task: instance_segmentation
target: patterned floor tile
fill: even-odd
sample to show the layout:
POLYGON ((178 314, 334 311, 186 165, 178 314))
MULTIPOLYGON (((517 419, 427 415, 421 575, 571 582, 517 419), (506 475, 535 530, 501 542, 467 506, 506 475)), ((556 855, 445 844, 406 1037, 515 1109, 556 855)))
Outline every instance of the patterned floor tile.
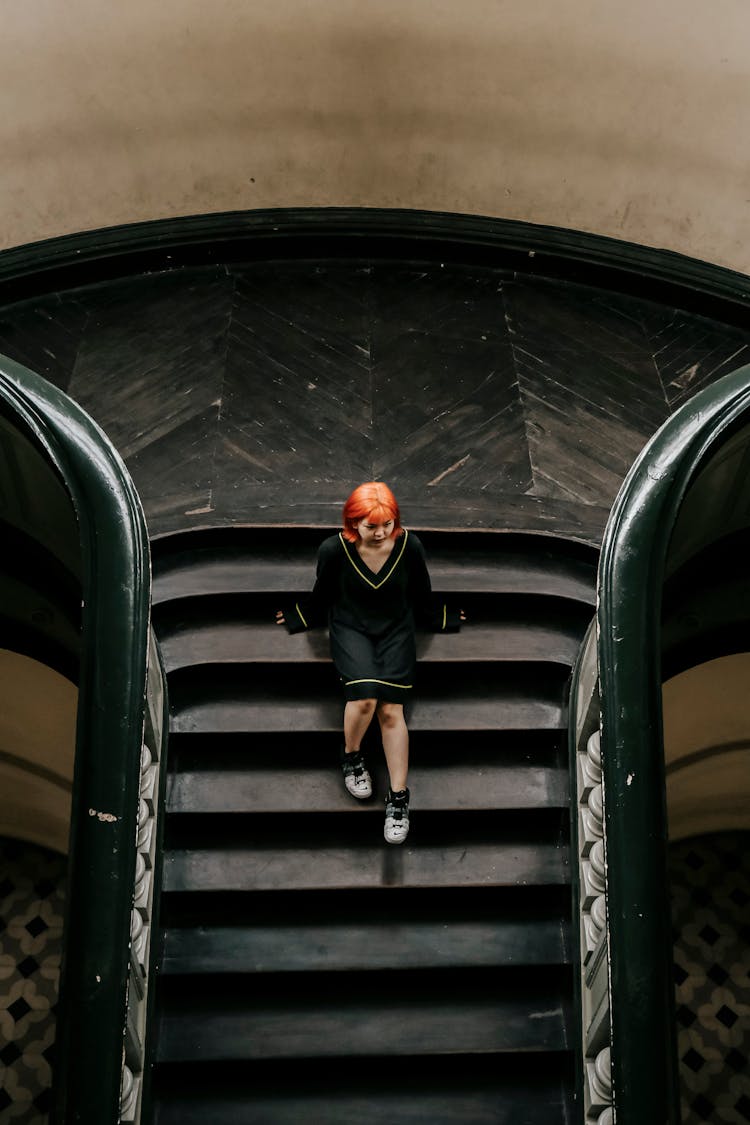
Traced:
POLYGON ((705 1122, 742 1125, 750 1120, 750 945, 748 941, 748 904, 750 900, 750 833, 733 832, 679 841, 670 850, 675 968, 675 988, 683 1125, 701 1125, 705 1122))
POLYGON ((46 1125, 49 1107, 55 1032, 54 1009, 57 999, 62 940, 66 860, 61 856, 31 845, 0 839, 0 1120, 27 1125, 46 1125))

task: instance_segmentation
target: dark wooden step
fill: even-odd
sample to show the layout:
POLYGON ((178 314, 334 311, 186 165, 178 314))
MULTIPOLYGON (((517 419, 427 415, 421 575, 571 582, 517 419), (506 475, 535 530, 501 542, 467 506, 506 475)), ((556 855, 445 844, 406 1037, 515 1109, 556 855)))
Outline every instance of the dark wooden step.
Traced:
MULTIPOLYGON (((302 737, 296 732, 271 732, 249 736, 242 733, 225 734, 218 732, 174 734, 169 743, 169 769, 174 773, 184 770, 194 772, 205 768, 236 770, 257 767, 265 768, 290 762, 305 767, 329 768, 337 764, 341 738, 324 731, 307 731, 302 737)), ((449 766, 458 761, 481 768, 489 762, 517 765, 528 764, 544 768, 567 767, 567 739, 565 734, 555 730, 514 730, 509 732, 487 729, 474 731, 469 739, 463 731, 446 728, 433 732, 410 730, 410 758, 415 765, 449 766)), ((376 761, 382 753, 382 741, 376 720, 366 733, 362 749, 376 761)))
POLYGON ((319 1125, 451 1125, 562 1125, 574 1119, 565 1089, 571 1082, 565 1054, 535 1052, 527 1058, 518 1053, 474 1056, 465 1052, 440 1056, 438 1066, 434 1057, 367 1057, 350 1064, 331 1059, 294 1060, 292 1082, 287 1060, 269 1060, 214 1063, 191 1060, 188 1064, 163 1063, 157 1070, 154 1079, 155 1125, 289 1125, 307 1121, 319 1125))
MULTIPOLYGON (((310 591, 314 580, 316 550, 278 550, 247 547, 219 551, 209 548, 190 551, 164 559, 155 570, 152 593, 154 605, 160 605, 173 599, 235 593, 263 593, 270 597, 310 591)), ((524 552, 503 552, 501 544, 494 550, 439 549, 430 553, 429 564, 433 590, 440 593, 527 594, 569 599, 593 607, 595 603, 595 572, 591 565, 552 554, 546 556, 524 552)))
POLYGON ((238 926, 250 928, 259 924, 285 929, 300 924, 322 927, 347 919, 355 926, 379 925, 385 920, 398 917, 404 925, 416 922, 446 925, 451 919, 502 924, 514 920, 526 920, 531 927, 557 918, 567 947, 569 940, 570 890, 566 884, 547 884, 542 888, 532 885, 505 886, 500 893, 495 887, 421 888, 384 887, 338 890, 277 890, 245 892, 191 891, 165 893, 162 898, 161 919, 166 929, 199 929, 205 925, 223 928, 238 926))
MULTIPOLYGON (((569 953, 559 917, 470 918, 436 921, 401 917, 357 920, 345 914, 328 922, 313 924, 302 917, 294 924, 274 925, 181 927, 166 929, 161 973, 172 975, 310 971, 312 966, 322 971, 357 971, 446 969, 560 964, 566 961, 569 953)), ((338 909, 347 911, 345 902, 338 909)))
MULTIPOLYGON (((213 553, 253 552, 259 555, 279 552, 289 557, 314 555, 323 539, 338 532, 339 527, 317 521, 306 524, 300 521, 283 525, 273 521, 192 528, 153 537, 151 543, 154 571, 158 574, 177 557, 186 558, 205 551, 213 553)), ((551 533, 506 531, 493 528, 435 527, 411 522, 411 530, 418 534, 430 558, 462 549, 466 552, 514 557, 534 557, 552 560, 562 560, 590 571, 596 568, 598 553, 591 545, 551 533)))
POLYGON ((164 979, 156 1051, 158 1061, 342 1058, 397 1055, 430 1056, 460 1051, 475 1054, 566 1050, 567 1013, 560 974, 537 968, 532 978, 513 969, 513 978, 503 973, 452 974, 449 982, 431 974, 373 974, 373 978, 319 973, 301 981, 297 977, 257 978, 213 977, 207 990, 186 989, 179 978, 164 979))
MULTIPOLYGON (((173 732, 262 732, 319 730, 338 733, 341 728, 341 707, 339 702, 301 695, 294 703, 280 707, 276 701, 265 698, 194 699, 191 703, 183 703, 172 717, 169 728, 173 732)), ((426 700, 422 698, 411 704, 409 711, 409 728, 425 731, 439 731, 448 727, 456 731, 470 732, 478 729, 527 730, 537 725, 541 729, 565 730, 566 720, 564 708, 555 701, 517 694, 488 700, 459 699, 426 700)))
POLYGON ((164 891, 232 891, 333 889, 391 887, 453 887, 502 886, 518 884, 562 884, 569 879, 567 847, 553 843, 517 842, 446 841, 440 844, 424 842, 416 825, 406 845, 394 848, 382 843, 382 814, 371 824, 372 844, 352 843, 343 835, 339 844, 309 846, 209 848, 187 847, 170 851, 164 859, 164 891))
POLYGON ((515 1092, 506 1089, 442 1090, 427 1089, 406 1095, 393 1090, 384 1078, 377 1090, 362 1090, 342 1096, 337 1078, 330 1093, 300 1091, 294 1082, 294 1093, 284 1094, 282 1085, 277 1093, 258 1096, 249 1092, 230 1098, 218 1086, 211 1095, 202 1090, 194 1097, 186 1097, 183 1091, 156 1107, 155 1125, 298 1125, 305 1121, 320 1125, 357 1125, 360 1121, 372 1125, 470 1125, 565 1125, 570 1119, 560 1084, 540 1091, 534 1084, 515 1092))
MULTIPOLYGON (((292 636, 272 621, 240 620, 203 622, 185 621, 157 633, 167 671, 194 665, 217 663, 270 664, 331 662, 327 630, 317 629, 305 634, 292 636)), ((581 635, 580 630, 522 623, 507 624, 471 622, 458 634, 420 634, 417 639, 417 657, 423 663, 468 662, 546 662, 572 666, 578 653, 581 635)))
MULTIPOLYGON (((175 673, 170 679, 171 732, 340 731, 342 702, 338 694, 334 670, 326 665, 314 665, 304 668, 285 666, 284 673, 261 666, 251 674, 240 666, 204 666, 175 673)), ((504 669, 502 675, 490 665, 470 665, 461 676, 461 665, 444 665, 416 681, 416 697, 408 705, 409 724, 413 730, 564 729, 566 670, 556 666, 528 665, 522 675, 517 668, 504 669)))
MULTIPOLYGON (((167 788, 167 808, 170 813, 235 813, 306 812, 347 813, 367 808, 367 802, 356 802, 344 789, 338 764, 332 752, 325 763, 309 762, 303 748, 285 759, 269 760, 267 754, 243 768, 219 768, 183 769, 169 777, 167 788)), ((534 766, 524 759, 497 761, 497 756, 480 758, 464 745, 456 745, 453 763, 433 763, 427 756, 411 760, 410 777, 413 810, 426 810, 564 807, 568 798, 568 772, 562 767, 534 766)), ((382 752, 367 755, 376 794, 384 795, 388 786, 382 752)))

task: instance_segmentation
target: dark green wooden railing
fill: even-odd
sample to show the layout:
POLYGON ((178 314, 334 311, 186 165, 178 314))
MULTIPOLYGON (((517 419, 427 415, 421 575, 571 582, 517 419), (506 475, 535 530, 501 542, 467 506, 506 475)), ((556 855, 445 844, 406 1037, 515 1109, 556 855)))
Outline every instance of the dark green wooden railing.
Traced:
MULTIPOLYGON (((745 366, 694 396, 655 435, 631 469, 614 504, 604 537, 599 574, 598 638, 583 652, 574 680, 570 720, 579 778, 589 737, 595 757, 600 737, 606 880, 606 933, 598 945, 607 958, 604 985, 608 992, 611 1041, 611 1107, 591 1120, 614 1120, 620 1125, 675 1125, 680 1121, 674 1020, 673 959, 667 873, 667 821, 662 717, 661 632, 662 591, 666 575, 708 544, 749 520, 746 494, 740 506, 736 496, 747 478, 747 452, 750 447, 750 366, 745 366), (598 685, 591 673, 596 655, 598 685)), ((609 1054, 599 1041, 584 1062, 591 1073, 595 1056, 609 1067, 609 1054)), ((595 982, 594 953, 588 948, 589 967, 582 972, 583 989, 595 982)), ((590 813, 587 800, 579 801, 578 824, 590 813)), ((589 861, 581 857, 582 882, 589 861)), ((579 855, 584 844, 576 832, 579 855)))
MULTIPOLYGON (((150 576, 146 527, 138 497, 122 461, 103 433, 73 401, 34 373, 8 359, 0 357, 0 394, 8 414, 54 467, 74 506, 80 533, 83 599, 81 660, 63 964, 57 1030, 54 1121, 67 1124, 112 1125, 120 1120, 124 1057, 139 1034, 135 991, 145 998, 145 980, 138 981, 131 951, 137 856, 144 829, 144 808, 153 809, 141 792, 152 778, 141 774, 144 732, 159 757, 165 729, 164 678, 149 626, 150 576)), ((130 1116, 139 1111, 131 1096, 130 1116)))

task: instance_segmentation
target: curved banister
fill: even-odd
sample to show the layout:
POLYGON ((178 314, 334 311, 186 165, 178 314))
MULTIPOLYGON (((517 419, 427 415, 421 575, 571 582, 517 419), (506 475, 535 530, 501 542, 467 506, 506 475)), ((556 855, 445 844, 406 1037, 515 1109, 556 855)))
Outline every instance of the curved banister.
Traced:
POLYGON ((70 399, 33 372, 6 358, 0 358, 0 395, 26 433, 55 467, 71 498, 79 524, 83 570, 82 647, 63 965, 55 1066, 55 1120, 103 1125, 120 1120, 120 1097, 131 965, 130 942, 141 784, 141 763, 149 634, 150 573, 147 532, 142 509, 131 480, 117 452, 96 424, 70 399))
POLYGON ((750 366, 745 366, 695 395, 664 424, 633 465, 614 504, 605 533, 599 572, 598 648, 605 839, 607 921, 612 1048, 612 1096, 618 1125, 662 1125, 679 1121, 673 1000, 673 961, 666 864, 667 848, 661 686, 661 596, 670 542, 686 492, 711 453, 750 409, 750 366))

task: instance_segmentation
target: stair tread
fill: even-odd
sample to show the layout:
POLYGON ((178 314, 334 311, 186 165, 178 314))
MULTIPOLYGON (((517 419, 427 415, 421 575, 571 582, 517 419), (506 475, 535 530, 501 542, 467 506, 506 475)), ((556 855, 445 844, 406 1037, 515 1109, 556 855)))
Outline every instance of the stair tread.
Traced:
POLYGON ((291 925, 171 927, 165 931, 162 971, 163 975, 310 971, 311 966, 324 971, 364 971, 480 967, 494 968, 499 965, 547 965, 568 962, 569 953, 559 918, 463 919, 451 922, 408 919, 353 920, 347 917, 313 925, 303 919, 291 925))
MULTIPOLYGON (((291 635, 272 621, 266 622, 233 620, 210 623, 187 622, 159 632, 159 640, 167 670, 208 663, 277 663, 300 664, 315 662, 331 663, 327 631, 322 629, 301 635, 291 635)), ((424 663, 504 662, 519 661, 560 663, 569 667, 574 663, 580 644, 580 630, 525 625, 521 623, 503 624, 493 622, 469 624, 459 634, 443 635, 439 634, 419 635, 417 639, 417 658, 424 663)))
POLYGON ((294 1060, 294 1081, 289 1083, 289 1063, 286 1059, 208 1063, 170 1063, 157 1068, 153 1090, 156 1108, 155 1125, 268 1125, 298 1125, 302 1121, 339 1125, 366 1121, 370 1125, 563 1125, 573 1117, 570 1095, 563 1091, 568 1072, 565 1054, 535 1052, 526 1057, 518 1053, 473 1056, 464 1053, 441 1056, 437 1067, 433 1056, 361 1060, 357 1066, 342 1066, 334 1059, 294 1060), (383 1081, 383 1066, 387 1066, 388 1081, 383 1081))
POLYGON ((286 1000, 271 1003, 258 1003, 217 1012, 214 996, 209 1006, 187 999, 174 1009, 162 1010, 156 1048, 159 1061, 336 1057, 403 1054, 438 1055, 449 1052, 493 1053, 566 1050, 566 1017, 561 999, 553 996, 506 997, 502 995, 445 1000, 408 997, 405 1001, 398 996, 332 1003, 286 1000))
POLYGON ((362 1089, 356 1094, 342 1095, 337 1085, 326 1092, 299 1093, 295 1082, 295 1093, 257 1096, 251 1094, 228 1096, 218 1088, 209 1096, 203 1091, 191 1096, 177 1096, 156 1105, 156 1125, 239 1125, 298 1125, 305 1121, 330 1125, 351 1125, 355 1122, 366 1122, 370 1125, 470 1125, 564 1125, 570 1119, 557 1082, 554 1089, 539 1090, 530 1084, 521 1089, 450 1089, 435 1093, 433 1081, 428 1090, 406 1094, 389 1092, 383 1083, 377 1091, 362 1089))
MULTIPOLYGON (((263 697, 251 700, 238 698, 218 701, 214 699, 186 701, 170 719, 170 733, 243 732, 290 732, 319 731, 340 733, 341 728, 341 704, 337 701, 300 698, 295 704, 280 706, 278 702, 263 697)), ((565 710, 561 704, 520 698, 516 699, 459 702, 455 700, 429 701, 417 700, 409 705, 409 730, 431 732, 449 728, 455 731, 492 730, 566 729, 565 710)))
MULTIPOLYGON (((179 598, 230 593, 266 593, 270 596, 310 591, 314 579, 315 551, 296 553, 282 550, 261 552, 240 549, 217 551, 203 549, 162 560, 155 572, 153 582, 153 603, 157 605, 179 598)), ((436 592, 456 594, 469 590, 475 593, 531 593, 566 598, 593 606, 595 602, 594 571, 590 565, 558 558, 540 560, 531 556, 506 556, 501 549, 496 552, 431 551, 429 555, 429 567, 433 588, 436 592)))
MULTIPOLYGON (((176 762, 178 768, 202 768, 215 762, 230 768, 241 768, 249 764, 271 766, 281 762, 292 762, 300 766, 311 765, 329 766, 336 761, 341 740, 324 731, 306 731, 301 739, 298 732, 277 732, 248 738, 241 734, 215 732, 175 735, 170 745, 170 765, 176 762)), ((562 756, 567 764, 567 740, 555 730, 527 731, 478 730, 468 740, 462 732, 447 728, 429 733, 411 730, 410 735, 410 759, 413 765, 450 765, 455 763, 458 748, 461 753, 461 760, 478 764, 500 762, 505 765, 550 765, 558 762, 563 741, 566 745, 562 756)), ((366 754, 377 756, 383 752, 379 731, 371 727, 362 743, 366 754)))
POLYGON ((450 887, 529 884, 559 884, 568 882, 567 848, 548 843, 507 843, 467 841, 447 844, 409 843, 396 848, 380 843, 373 824, 373 845, 348 844, 305 847, 183 848, 166 853, 164 861, 164 891, 232 891, 391 887, 450 887))
MULTIPOLYGON (((339 732, 341 725, 341 701, 333 666, 311 665, 301 674, 286 674, 273 667, 260 667, 250 676, 242 665, 216 666, 211 665, 172 673, 169 684, 172 732, 308 731, 339 732)), ((409 724, 413 731, 504 729, 563 729, 565 725, 566 669, 548 665, 531 665, 522 673, 515 665, 504 669, 501 676, 493 665, 473 665, 470 675, 458 677, 454 669, 438 666, 428 674, 415 679, 415 692, 407 697, 409 724)))
MULTIPOLYGON (((283 763, 258 768, 182 770, 169 778, 167 789, 167 810, 171 813, 224 812, 349 812, 367 808, 367 802, 357 803, 344 790, 339 770, 332 753, 329 765, 301 767, 297 761, 286 768, 283 763)), ((409 772, 413 809, 420 810, 564 807, 568 797, 568 772, 561 768, 540 768, 528 764, 512 766, 486 762, 468 767, 464 759, 460 764, 436 767, 413 762, 409 772)), ((386 786, 385 768, 379 763, 370 767, 375 783, 375 793, 384 794, 386 786)))

